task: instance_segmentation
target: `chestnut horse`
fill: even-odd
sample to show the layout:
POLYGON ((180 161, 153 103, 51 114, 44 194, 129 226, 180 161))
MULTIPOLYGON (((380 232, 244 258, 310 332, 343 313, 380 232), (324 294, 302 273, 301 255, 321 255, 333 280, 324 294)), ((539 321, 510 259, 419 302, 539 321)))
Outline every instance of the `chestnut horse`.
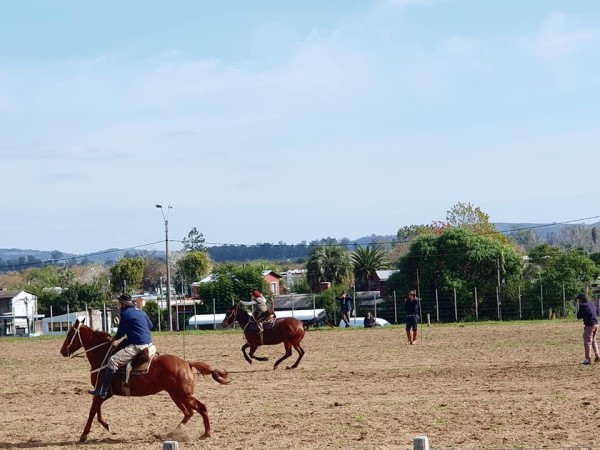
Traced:
MULTIPOLYGON (((211 433, 209 419, 206 406, 193 396, 195 384, 193 368, 203 375, 211 374, 214 380, 221 384, 226 384, 230 382, 227 372, 211 368, 208 364, 201 362, 190 362, 173 355, 161 354, 154 357, 147 374, 131 376, 129 382, 129 395, 134 396, 153 395, 165 390, 185 416, 179 426, 185 425, 196 411, 202 416, 204 424, 204 434, 202 438, 210 437, 211 433)), ((63 356, 72 358, 78 349, 83 348, 91 367, 91 382, 93 386, 102 381, 104 370, 103 363, 111 346, 111 336, 107 333, 91 329, 77 319, 69 330, 60 351, 63 356)), ((107 431, 110 425, 102 419, 101 406, 105 400, 99 396, 94 396, 87 421, 79 442, 85 442, 90 431, 92 422, 96 413, 98 421, 107 431)), ((122 387, 122 376, 117 373, 113 378, 108 394, 107 399, 114 395, 124 395, 122 387)))
POLYGON ((274 325, 270 328, 265 327, 262 338, 255 327, 248 326, 255 320, 238 304, 233 306, 228 310, 222 323, 223 328, 230 326, 236 320, 244 330, 244 334, 247 342, 243 345, 241 349, 245 358, 248 363, 253 364, 251 358, 261 361, 267 361, 268 357, 259 357, 254 355, 257 348, 262 345, 274 345, 283 343, 285 348, 286 353, 274 363, 274 371, 281 362, 292 355, 292 346, 295 348, 299 355, 295 363, 290 367, 286 367, 286 369, 293 369, 297 367, 305 353, 303 349, 300 345, 305 333, 303 322, 294 318, 288 318, 276 319, 274 325), (246 348, 250 348, 249 354, 246 353, 246 348))

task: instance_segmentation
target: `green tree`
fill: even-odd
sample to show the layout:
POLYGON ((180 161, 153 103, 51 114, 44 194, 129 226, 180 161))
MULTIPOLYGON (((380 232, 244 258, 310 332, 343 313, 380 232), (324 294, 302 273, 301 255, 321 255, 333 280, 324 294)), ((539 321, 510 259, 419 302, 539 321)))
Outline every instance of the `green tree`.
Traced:
POLYGON ((354 271, 354 276, 360 290, 365 290, 368 286, 368 279, 378 270, 380 270, 386 267, 385 260, 385 251, 381 246, 377 245, 372 247, 364 247, 358 246, 351 255, 354 271))
POLYGON ((203 252, 207 251, 207 249, 204 245, 205 239, 202 233, 201 233, 194 227, 182 241, 184 249, 191 252, 198 252, 202 251, 203 252))
MULTIPOLYGON (((148 301, 143 308, 153 325, 153 330, 156 331, 159 329, 159 308, 157 302, 151 301, 148 301)), ((160 314, 160 330, 168 330, 168 319, 166 309, 161 309, 160 314)))
POLYGON ((126 292, 133 293, 140 291, 142 288, 142 282, 144 271, 145 262, 143 258, 136 257, 138 258, 121 258, 116 264, 110 268, 110 281, 113 292, 119 292, 122 288, 124 280, 126 284, 126 292))
POLYGON ((474 288, 478 288, 479 300, 482 305, 479 309, 480 316, 494 317, 495 293, 499 275, 504 282, 519 278, 522 268, 521 258, 510 245, 504 244, 490 236, 477 234, 468 228, 449 228, 438 237, 424 236, 414 242, 408 254, 399 261, 399 272, 391 276, 387 283, 389 291, 405 292, 419 287, 421 291, 430 293, 422 302, 431 308, 436 288, 440 295, 452 295, 455 288, 457 291, 457 297, 462 300, 459 305, 460 317, 467 317, 472 314, 472 300, 474 288), (417 285, 417 275, 420 281, 417 285))
POLYGON ((200 280, 210 273, 211 267, 211 262, 208 253, 203 251, 191 251, 177 261, 176 266, 176 282, 178 283, 180 291, 182 281, 188 285, 193 282, 199 281, 200 280))
POLYGON ((56 269, 49 265, 39 268, 28 269, 22 279, 22 289, 32 290, 34 293, 38 294, 42 292, 44 288, 58 287, 60 283, 60 278, 56 269))
POLYGON ((336 245, 323 245, 313 248, 310 252, 306 267, 307 271, 307 280, 314 293, 320 282, 330 282, 334 285, 352 285, 353 277, 352 265, 349 254, 346 249, 336 245))
POLYGON ((145 292, 155 290, 159 284, 160 277, 166 277, 166 267, 165 262, 152 257, 146 257, 145 260, 143 278, 142 285, 143 283, 143 289, 145 292))
POLYGON ((467 228, 478 234, 488 236, 501 242, 507 244, 511 241, 496 229, 495 225, 489 221, 489 215, 484 212, 479 208, 470 203, 457 202, 451 209, 447 211, 446 220, 448 225, 452 227, 467 228))
POLYGON ((74 282, 68 288, 58 292, 51 290, 42 291, 38 297, 38 311, 42 314, 50 315, 50 305, 52 305, 52 313, 55 315, 65 314, 68 308, 70 312, 79 311, 84 311, 86 307, 101 308, 105 302, 109 300, 104 292, 98 284, 86 284, 74 282))
POLYGON ((529 252, 528 277, 524 279, 529 296, 540 296, 540 286, 542 290, 545 308, 551 307, 555 310, 561 310, 563 306, 563 292, 567 299, 573 299, 577 293, 584 292, 586 284, 593 282, 600 273, 600 269, 585 251, 581 249, 563 250, 553 245, 543 244, 534 248, 529 252))
POLYGON ((234 303, 240 300, 249 301, 250 293, 254 290, 258 290, 262 292, 267 292, 268 287, 264 281, 261 268, 256 266, 248 265, 242 265, 224 264, 215 268, 212 273, 213 281, 202 283, 198 287, 198 296, 204 304, 199 308, 202 313, 208 313, 212 312, 212 300, 215 299, 216 307, 217 312, 223 312, 227 309, 234 303))

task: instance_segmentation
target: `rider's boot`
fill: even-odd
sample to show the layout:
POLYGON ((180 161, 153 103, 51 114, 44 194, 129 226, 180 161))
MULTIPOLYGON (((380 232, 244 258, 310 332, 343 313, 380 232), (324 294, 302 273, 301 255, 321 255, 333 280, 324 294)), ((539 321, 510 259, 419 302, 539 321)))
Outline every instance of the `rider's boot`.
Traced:
POLYGON ((105 376, 102 385, 93 390, 88 391, 88 393, 95 396, 99 396, 104 399, 108 396, 108 389, 111 383, 112 378, 115 372, 111 369, 107 367, 105 370, 105 376))

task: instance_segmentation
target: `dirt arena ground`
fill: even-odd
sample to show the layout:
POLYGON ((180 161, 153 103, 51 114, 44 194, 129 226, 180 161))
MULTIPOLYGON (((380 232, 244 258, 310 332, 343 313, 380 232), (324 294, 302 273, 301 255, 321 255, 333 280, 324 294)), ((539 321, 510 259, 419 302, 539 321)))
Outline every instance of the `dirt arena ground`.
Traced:
MULTIPOLYGON (((427 435, 432 449, 551 448, 600 448, 600 414, 597 394, 600 366, 582 366, 581 323, 572 320, 534 323, 442 325, 425 328, 417 345, 407 346, 403 328, 309 330, 304 341, 305 357, 297 370, 271 370, 273 361, 284 352, 282 346, 263 347, 256 353, 270 357, 270 361, 247 364, 239 350, 244 341, 240 332, 210 332, 154 335, 159 351, 183 356, 184 344, 186 359, 203 361, 229 371, 232 383, 223 387, 208 377, 199 377, 195 394, 208 408, 214 436, 204 441, 198 440, 203 428, 200 416, 195 415, 182 433, 175 435, 181 449, 338 448, 411 449, 413 437, 427 435)), ((0 340, 0 449, 54 449, 77 446, 90 406, 88 364, 84 358, 67 359, 58 354, 63 337, 30 339, 8 338, 0 340)), ((94 421, 88 442, 80 447, 92 449, 160 449, 182 416, 165 392, 155 396, 140 398, 113 397, 103 405, 104 416, 112 425, 109 433, 94 421)))

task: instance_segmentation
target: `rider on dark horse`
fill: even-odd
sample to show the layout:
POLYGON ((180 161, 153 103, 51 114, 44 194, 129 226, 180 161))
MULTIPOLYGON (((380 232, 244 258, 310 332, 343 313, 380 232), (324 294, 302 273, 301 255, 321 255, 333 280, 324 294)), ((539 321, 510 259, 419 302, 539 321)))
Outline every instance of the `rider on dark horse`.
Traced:
POLYGON ((268 310, 267 301, 262 294, 258 290, 254 290, 251 294, 251 300, 247 302, 241 301, 242 304, 246 306, 251 306, 255 305, 256 307, 253 313, 253 318, 257 325, 260 334, 264 331, 263 323, 270 315, 268 310))
POLYGON ((131 297, 127 294, 123 294, 117 299, 121 315, 116 335, 112 339, 116 341, 127 335, 128 345, 111 356, 106 364, 105 375, 102 385, 88 392, 93 395, 106 398, 111 381, 115 372, 121 367, 132 361, 141 352, 152 344, 150 331, 153 326, 146 313, 140 310, 136 309, 131 297))

